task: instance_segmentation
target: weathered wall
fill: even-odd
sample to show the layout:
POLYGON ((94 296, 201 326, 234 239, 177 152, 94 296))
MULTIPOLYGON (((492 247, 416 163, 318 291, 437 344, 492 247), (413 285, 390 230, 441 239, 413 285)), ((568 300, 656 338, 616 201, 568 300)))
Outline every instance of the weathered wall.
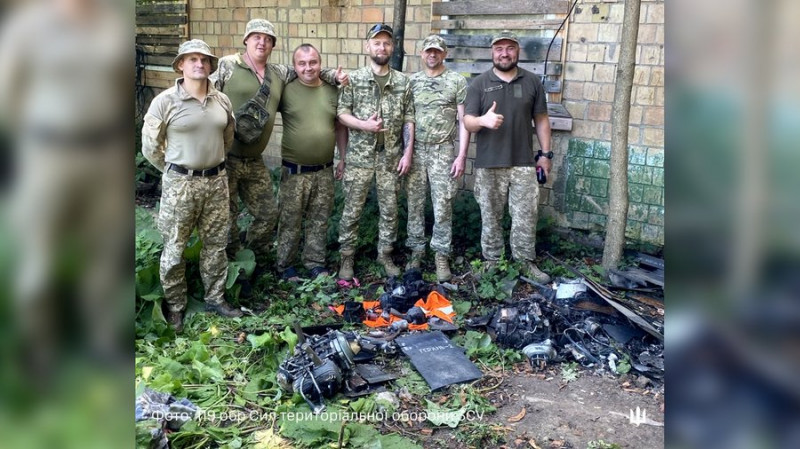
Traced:
MULTIPOLYGON (((577 228, 603 230, 606 221, 611 127, 611 113, 623 15, 623 1, 603 1, 581 0, 577 6, 569 30, 565 66, 563 103, 574 117, 574 129, 558 141, 558 178, 545 207, 564 224, 577 228)), ((664 235, 664 2, 642 0, 640 21, 629 129, 629 187, 630 203, 626 235, 633 239, 663 245, 664 235)))
MULTIPOLYGON (((568 26, 563 95, 563 103, 575 119, 572 132, 554 132, 552 148, 556 153, 551 181, 541 196, 543 213, 553 217, 564 226, 602 231, 606 218, 611 126, 610 121, 624 1, 579 0, 568 26)), ((206 40, 219 56, 242 50, 241 40, 246 22, 253 18, 266 18, 274 23, 279 37, 271 62, 289 63, 291 50, 303 42, 310 42, 322 50, 324 65, 352 70, 367 64, 363 43, 367 26, 379 22, 391 24, 393 17, 393 0, 189 0, 189 37, 206 40)), ((630 202, 628 236, 633 239, 663 245, 664 234, 664 0, 643 0, 640 19, 639 40, 630 118, 630 202)), ((405 71, 411 73, 419 70, 418 52, 422 39, 430 32, 430 0, 408 0, 405 35, 405 71)), ((279 163, 280 126, 276 129, 264 157, 271 166, 279 163)), ((465 188, 472 188, 472 161, 461 185, 465 188)), ((470 152, 474 156, 474 143, 470 152)))

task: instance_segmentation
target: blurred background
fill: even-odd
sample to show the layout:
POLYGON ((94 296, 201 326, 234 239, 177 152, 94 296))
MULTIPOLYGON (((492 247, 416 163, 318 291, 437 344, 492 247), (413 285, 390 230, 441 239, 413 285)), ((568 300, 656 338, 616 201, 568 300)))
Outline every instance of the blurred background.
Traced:
POLYGON ((0 31, 0 140, 2 147, 2 193, 0 197, 0 408, 0 433, 3 447, 121 447, 119 442, 133 443, 133 225, 133 58, 133 3, 98 0, 41 0, 3 3, 0 31))
MULTIPOLYGON (((798 51, 800 2, 792 0, 671 0, 667 6, 666 138, 667 205, 665 254, 668 280, 666 446, 692 448, 797 448, 800 442, 800 356, 800 175, 800 55, 798 51)), ((3 3, 0 7, 0 155, 0 433, 3 447, 114 447, 133 443, 133 255, 134 81, 133 2, 106 0, 41 0, 3 3)))

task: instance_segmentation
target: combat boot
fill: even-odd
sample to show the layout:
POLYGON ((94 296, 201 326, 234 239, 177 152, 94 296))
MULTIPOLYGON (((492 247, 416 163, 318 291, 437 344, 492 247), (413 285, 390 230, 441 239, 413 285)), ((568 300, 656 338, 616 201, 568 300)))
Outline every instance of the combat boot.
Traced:
POLYGON ((206 304, 206 310, 210 312, 214 312, 221 316, 230 318, 234 318, 244 316, 241 310, 232 306, 223 300, 220 304, 206 304))
POLYGON ((525 261, 525 269, 526 273, 530 278, 539 283, 544 284, 551 282, 551 277, 547 274, 542 271, 531 261, 525 261))
POLYGON ((353 279, 354 273, 354 250, 342 250, 340 253, 340 269, 338 274, 338 278, 349 281, 353 279))
POLYGON ((167 321, 174 329, 175 333, 181 333, 183 329, 183 312, 181 311, 173 312, 168 310, 167 315, 167 321))
POLYGON ((436 275, 439 282, 447 282, 452 278, 452 274, 450 270, 448 257, 446 254, 437 252, 435 256, 436 275))
POLYGON ((406 270, 415 269, 419 269, 421 265, 422 260, 424 259, 425 253, 424 249, 417 250, 413 250, 409 259, 406 265, 406 270))
POLYGON ((387 277, 392 276, 400 276, 400 270, 394 263, 391 257, 392 249, 391 247, 383 247, 379 248, 377 261, 383 266, 386 272, 387 277))

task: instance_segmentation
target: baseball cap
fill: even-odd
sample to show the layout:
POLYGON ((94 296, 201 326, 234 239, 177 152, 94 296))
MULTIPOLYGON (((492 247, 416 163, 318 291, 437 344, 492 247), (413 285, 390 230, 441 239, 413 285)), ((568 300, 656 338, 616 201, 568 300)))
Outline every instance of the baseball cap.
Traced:
POLYGON ((389 34, 389 36, 393 38, 393 30, 391 26, 384 24, 376 24, 371 27, 368 31, 366 39, 371 39, 375 37, 378 33, 384 32, 389 34))
POLYGON ((509 30, 504 30, 492 36, 491 45, 492 45, 501 40, 511 40, 519 45, 519 41, 516 34, 509 30))
POLYGON ((271 36, 273 41, 273 45, 276 43, 277 37, 274 30, 274 25, 270 21, 263 19, 252 19, 247 23, 243 39, 243 44, 245 40, 246 41, 250 34, 255 33, 262 33, 271 36))
POLYGON ((433 48, 433 49, 437 49, 444 52, 447 51, 447 46, 444 40, 441 36, 437 35, 431 35, 424 39, 423 44, 423 51, 433 48))
POLYGON ((218 63, 218 58, 212 54, 209 45, 203 41, 198 39, 193 39, 182 43, 179 47, 177 56, 173 59, 172 66, 174 71, 179 73, 181 72, 178 68, 178 64, 182 59, 184 55, 192 53, 197 53, 205 55, 209 57, 211 61, 211 71, 212 73, 216 71, 218 63))

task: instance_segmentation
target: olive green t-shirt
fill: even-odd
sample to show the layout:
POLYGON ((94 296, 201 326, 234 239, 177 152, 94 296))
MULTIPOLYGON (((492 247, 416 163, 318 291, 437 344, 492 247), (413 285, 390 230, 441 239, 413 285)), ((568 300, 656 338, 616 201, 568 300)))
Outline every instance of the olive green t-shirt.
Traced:
POLYGON ((295 80, 285 86, 280 103, 279 110, 282 115, 283 124, 282 151, 282 159, 296 164, 307 165, 325 164, 333 160, 335 145, 335 123, 338 100, 337 89, 329 84, 324 84, 314 87, 305 85, 295 80))
MULTIPOLYGON (((383 92, 385 87, 388 82, 390 75, 388 72, 386 75, 373 75, 379 87, 379 92, 383 92)), ((377 145, 384 145, 384 133, 377 133, 377 142, 376 140, 377 145)))

